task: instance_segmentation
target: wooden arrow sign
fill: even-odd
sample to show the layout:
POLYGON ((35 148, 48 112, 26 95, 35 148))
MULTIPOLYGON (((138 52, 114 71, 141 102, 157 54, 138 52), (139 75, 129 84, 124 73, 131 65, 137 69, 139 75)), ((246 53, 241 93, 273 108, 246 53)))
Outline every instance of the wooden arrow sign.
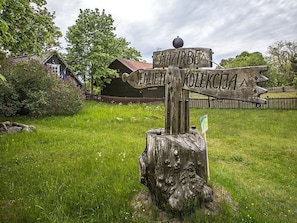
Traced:
POLYGON ((122 79, 124 82, 128 82, 131 86, 137 89, 141 89, 160 86, 165 86, 165 77, 167 69, 139 69, 129 74, 125 73, 122 75, 122 79))
POLYGON ((246 67, 226 69, 206 70, 183 70, 183 89, 209 96, 214 97, 218 99, 227 99, 243 101, 264 104, 267 100, 259 98, 259 95, 267 92, 267 90, 258 86, 257 87, 257 83, 269 80, 260 73, 267 70, 269 68, 266 66, 256 66, 254 67, 246 67))
MULTIPOLYGON (((267 92, 267 90, 258 86, 257 83, 269 80, 260 73, 267 70, 268 66, 255 66, 253 67, 247 67, 224 69, 179 69, 183 89, 186 90, 213 97, 220 99, 229 99, 263 104, 267 100, 259 98, 259 95, 267 92)), ((165 76, 169 69, 142 69, 132 72, 130 75, 125 73, 122 77, 123 81, 128 83, 133 87, 139 89, 154 87, 159 86, 163 86, 170 83, 165 83, 165 76)))

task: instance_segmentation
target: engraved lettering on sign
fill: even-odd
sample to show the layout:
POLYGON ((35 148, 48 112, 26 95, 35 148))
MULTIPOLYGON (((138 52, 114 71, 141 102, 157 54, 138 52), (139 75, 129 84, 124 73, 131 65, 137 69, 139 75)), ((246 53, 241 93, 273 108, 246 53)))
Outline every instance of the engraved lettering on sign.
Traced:
POLYGON ((193 88, 193 87, 198 88, 213 89, 211 88, 218 89, 236 90, 237 78, 238 77, 237 73, 233 74, 225 73, 202 72, 197 71, 188 71, 190 72, 185 72, 183 81, 183 85, 184 87, 193 88))
POLYGON ((161 86, 165 85, 165 78, 166 70, 159 70, 155 69, 157 70, 142 70, 137 73, 136 85, 138 86, 147 87, 157 86, 161 86))
POLYGON ((240 85, 240 87, 247 87, 247 81, 244 79, 240 85))
POLYGON ((180 49, 173 49, 162 51, 157 51, 153 53, 153 67, 156 68, 163 68, 172 65, 182 68, 193 67, 211 67, 212 65, 211 61, 212 59, 212 53, 211 49, 207 48, 184 48, 180 49))

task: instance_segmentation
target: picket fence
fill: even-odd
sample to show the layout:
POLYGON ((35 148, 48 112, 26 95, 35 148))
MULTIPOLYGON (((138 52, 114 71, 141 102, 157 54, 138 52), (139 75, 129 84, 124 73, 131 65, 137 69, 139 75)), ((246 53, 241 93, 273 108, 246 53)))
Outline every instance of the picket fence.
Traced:
MULTIPOLYGON (((266 98, 266 104, 258 104, 233 100, 229 100, 225 99, 221 100, 210 97, 206 98, 190 98, 189 103, 190 108, 211 108, 234 109, 276 109, 293 110, 297 110, 297 97, 285 98, 266 98)), ((91 97, 91 95, 85 95, 85 98, 110 103, 121 103, 125 104, 130 103, 164 103, 164 98, 141 98, 121 97, 105 96, 95 95, 91 97)))
POLYGON ((258 104, 247 102, 238 101, 232 100, 220 100, 209 97, 210 98, 198 98, 200 99, 191 98, 189 102, 189 106, 192 108, 213 108, 234 109, 284 109, 293 110, 297 109, 297 97, 293 98, 267 98, 266 100, 266 104, 258 104))

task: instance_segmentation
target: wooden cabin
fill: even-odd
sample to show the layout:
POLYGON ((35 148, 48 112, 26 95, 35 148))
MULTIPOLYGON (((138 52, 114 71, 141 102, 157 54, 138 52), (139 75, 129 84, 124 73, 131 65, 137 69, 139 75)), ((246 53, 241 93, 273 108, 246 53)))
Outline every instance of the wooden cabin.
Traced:
POLYGON ((153 65, 150 63, 141 62, 127 59, 123 59, 117 58, 110 64, 108 68, 116 70, 117 74, 116 78, 112 79, 111 83, 106 85, 106 86, 101 92, 101 97, 102 101, 109 102, 124 102, 122 103, 131 102, 152 102, 163 101, 165 96, 165 91, 164 87, 157 87, 139 90, 134 88, 127 83, 122 81, 122 73, 130 73, 139 69, 146 69, 153 68, 153 65))
POLYGON ((41 56, 33 55, 28 55, 15 57, 11 58, 14 62, 18 62, 31 60, 35 60, 47 66, 49 66, 53 74, 57 75, 59 77, 64 80, 64 79, 69 78, 74 81, 74 82, 78 87, 82 87, 82 84, 78 78, 77 78, 72 70, 69 65, 68 65, 57 51, 52 51, 45 53, 41 56))

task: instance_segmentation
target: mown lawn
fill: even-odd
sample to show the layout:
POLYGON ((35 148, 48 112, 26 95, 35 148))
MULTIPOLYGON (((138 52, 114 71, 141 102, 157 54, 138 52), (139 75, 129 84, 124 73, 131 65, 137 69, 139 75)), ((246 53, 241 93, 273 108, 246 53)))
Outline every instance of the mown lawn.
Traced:
MULTIPOLYGON (((0 222, 158 222, 157 215, 143 208, 143 218, 138 218, 130 204, 138 193, 148 190, 139 181, 138 157, 145 149, 145 132, 153 128, 164 127, 164 105, 115 105, 93 102, 86 102, 83 110, 75 116, 63 117, 52 117, 36 119, 26 117, 0 118, 0 121, 8 120, 34 125, 38 132, 9 135, 0 135, 0 222)), ((194 213, 184 217, 184 222, 296 222, 297 216, 297 111, 263 110, 191 109, 191 125, 199 126, 199 117, 208 113, 209 121, 209 129, 207 136, 210 164, 210 183, 218 193, 223 189, 231 195, 232 201, 221 202, 218 214, 198 210, 194 213)))

